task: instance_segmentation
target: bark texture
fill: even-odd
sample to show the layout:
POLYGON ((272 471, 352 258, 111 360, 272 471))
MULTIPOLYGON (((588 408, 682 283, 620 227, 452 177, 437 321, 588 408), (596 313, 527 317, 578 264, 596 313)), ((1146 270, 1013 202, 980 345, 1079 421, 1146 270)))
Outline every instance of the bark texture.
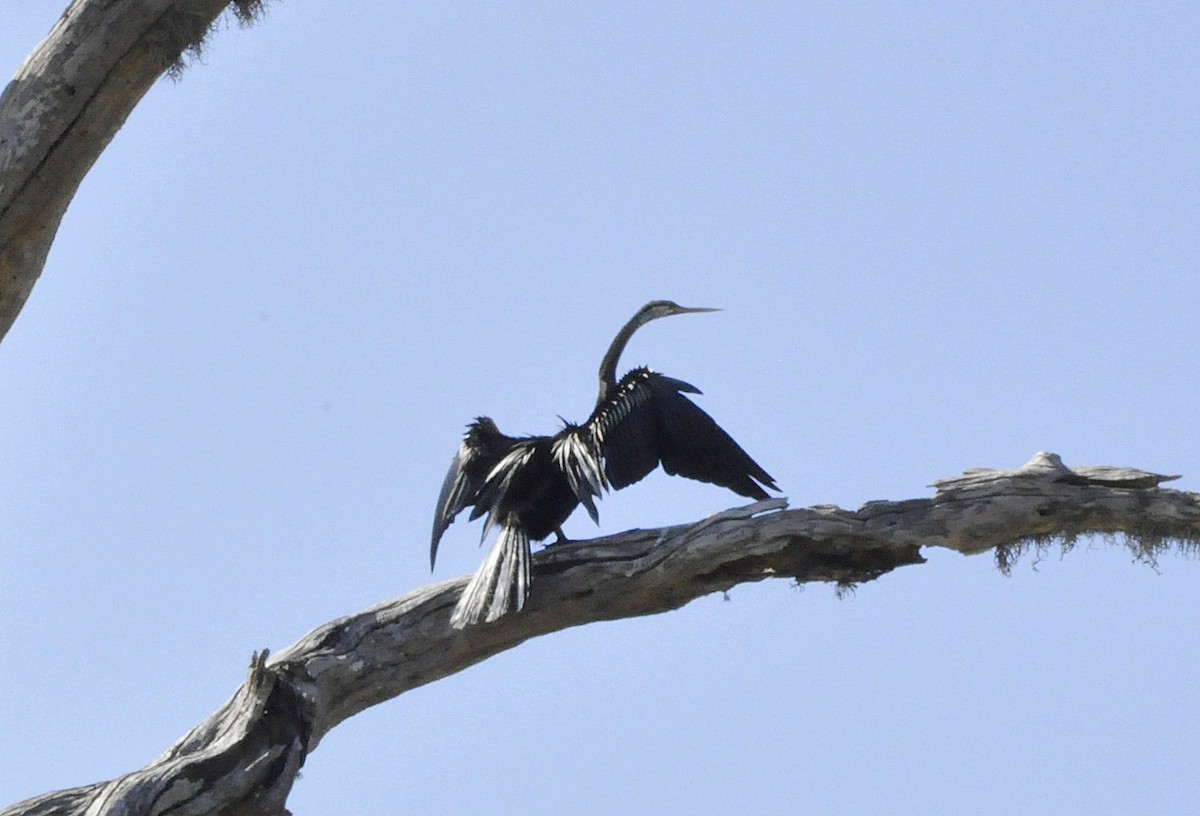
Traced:
MULTIPOLYGON (((82 179, 150 86, 166 71, 179 69, 184 54, 198 51, 221 12, 231 5, 230 0, 74 0, 46 37, 24 61, 0 98, 0 340, 5 336, 29 296, 41 272, 59 224, 82 179)), ((233 4, 239 19, 248 20, 259 9, 258 3, 241 0, 233 4)))
POLYGON ((328 731, 363 709, 465 668, 531 638, 584 623, 665 612, 704 595, 770 577, 848 585, 870 581, 900 566, 922 563, 921 547, 938 546, 973 555, 995 549, 1002 570, 1022 548, 1057 540, 1068 546, 1082 534, 1120 535, 1138 556, 1152 560, 1157 552, 1172 545, 1195 555, 1200 547, 1200 495, 1158 488, 1159 483, 1175 478, 1128 468, 1065 466, 1055 454, 1039 453, 1027 465, 1011 470, 975 470, 937 483, 934 498, 871 502, 854 512, 827 505, 787 511, 785 500, 770 500, 722 513, 696 523, 549 547, 535 556, 533 590, 524 610, 493 623, 455 631, 447 619, 468 577, 427 587, 319 627, 269 660, 265 652, 254 656, 246 684, 219 710, 145 768, 114 781, 53 793, 9 807, 0 816, 66 814, 280 814, 300 765, 328 731))

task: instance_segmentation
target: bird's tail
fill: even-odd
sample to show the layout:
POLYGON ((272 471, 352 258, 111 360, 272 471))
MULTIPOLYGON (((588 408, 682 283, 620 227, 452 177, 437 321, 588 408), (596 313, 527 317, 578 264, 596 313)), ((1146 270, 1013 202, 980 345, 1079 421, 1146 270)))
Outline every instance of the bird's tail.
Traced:
POLYGON ((529 591, 530 569, 530 545, 528 535, 516 525, 505 524, 501 528, 496 540, 461 596, 450 618, 451 625, 458 629, 484 621, 491 622, 505 614, 522 608, 529 591))

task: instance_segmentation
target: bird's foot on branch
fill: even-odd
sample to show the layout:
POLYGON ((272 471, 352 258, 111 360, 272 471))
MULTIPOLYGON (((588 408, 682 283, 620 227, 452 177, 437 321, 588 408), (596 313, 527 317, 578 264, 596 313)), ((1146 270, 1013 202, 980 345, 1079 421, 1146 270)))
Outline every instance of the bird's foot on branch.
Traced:
POLYGON ((555 540, 550 542, 545 542, 542 547, 548 547, 566 544, 573 543, 571 539, 567 538, 560 526, 555 531, 555 540))

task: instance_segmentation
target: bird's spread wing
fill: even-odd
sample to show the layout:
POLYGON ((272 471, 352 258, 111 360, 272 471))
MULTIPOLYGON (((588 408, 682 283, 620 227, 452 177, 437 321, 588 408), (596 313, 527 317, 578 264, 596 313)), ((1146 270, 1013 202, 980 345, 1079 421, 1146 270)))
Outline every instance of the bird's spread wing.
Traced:
POLYGON ((438 545, 443 534, 458 513, 468 506, 474 505, 479 506, 479 494, 491 472, 513 446, 515 440, 500 433, 490 421, 481 418, 471 424, 443 482, 437 502, 432 532, 430 556, 432 569, 435 562, 438 545))
POLYGON ((588 425, 602 454, 607 481, 616 490, 641 480, 661 462, 666 472, 728 488, 741 495, 757 499, 768 498, 763 486, 777 490, 772 477, 760 466, 707 414, 683 394, 700 392, 693 385, 640 367, 628 373, 620 382, 615 396, 590 419, 588 425))

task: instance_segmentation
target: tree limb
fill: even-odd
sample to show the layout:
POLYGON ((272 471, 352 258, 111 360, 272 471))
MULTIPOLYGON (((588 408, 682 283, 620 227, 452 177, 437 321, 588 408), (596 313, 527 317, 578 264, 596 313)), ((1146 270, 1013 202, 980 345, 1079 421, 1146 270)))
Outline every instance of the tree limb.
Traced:
POLYGON ((368 707, 458 671, 531 638, 581 624, 669 611, 703 595, 771 577, 846 585, 870 581, 898 567, 923 562, 920 547, 939 546, 971 555, 994 549, 1003 569, 1025 545, 1058 539, 1068 544, 1082 534, 1121 534, 1139 557, 1150 558, 1172 544, 1190 555, 1200 552, 1200 494, 1161 489, 1158 484, 1175 478, 1128 468, 1066 467, 1055 454, 1040 453, 1016 470, 971 470, 959 477, 937 482, 934 498, 871 502, 854 512, 827 505, 787 511, 785 500, 772 500, 721 513, 696 523, 552 546, 535 555, 533 591, 523 610, 490 624, 455 631, 447 619, 468 577, 418 589, 402 597, 320 626, 268 661, 265 652, 254 656, 247 681, 222 708, 145 768, 114 781, 44 795, 0 811, 0 816, 103 814, 198 816, 202 814, 279 814, 305 757, 334 726, 368 707))
MULTIPOLYGON (((28 56, 0 98, 0 340, 5 336, 27 299, 43 267, 61 219, 84 176, 155 80, 166 71, 179 72, 184 53, 197 53, 221 12, 231 5, 231 0, 73 0, 46 38, 28 56)), ((246 22, 260 10, 259 0, 232 0, 236 15, 246 22)))

